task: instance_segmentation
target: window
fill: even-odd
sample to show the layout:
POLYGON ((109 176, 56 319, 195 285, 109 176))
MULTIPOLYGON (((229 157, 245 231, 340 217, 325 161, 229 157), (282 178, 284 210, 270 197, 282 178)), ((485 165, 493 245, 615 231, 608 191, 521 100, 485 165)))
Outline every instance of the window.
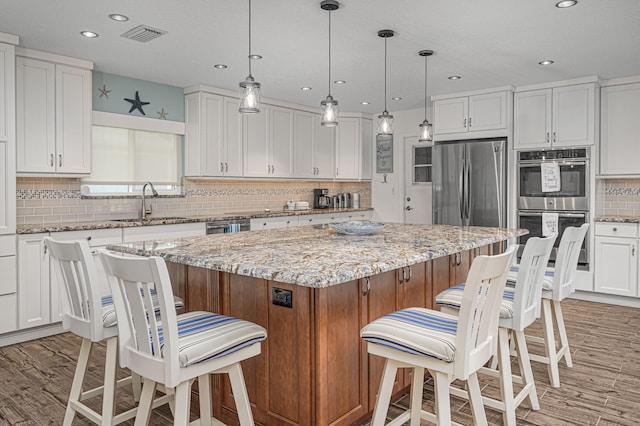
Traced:
POLYGON ((96 194, 124 194, 139 193, 144 183, 151 181, 159 192, 170 193, 180 193, 182 155, 181 138, 179 134, 97 125, 93 125, 93 163, 91 176, 82 179, 83 195, 96 194))
POLYGON ((413 183, 428 183, 432 182, 432 146, 413 146, 413 183))

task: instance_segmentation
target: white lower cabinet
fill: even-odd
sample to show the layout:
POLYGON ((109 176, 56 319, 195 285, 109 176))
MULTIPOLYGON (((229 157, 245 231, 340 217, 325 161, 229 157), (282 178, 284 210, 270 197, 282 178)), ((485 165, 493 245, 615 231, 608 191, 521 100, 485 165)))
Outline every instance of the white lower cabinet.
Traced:
POLYGON ((595 228, 595 291, 609 294, 635 297, 639 296, 638 270, 639 266, 638 255, 639 242, 638 225, 630 223, 596 223, 595 228))
POLYGON ((16 253, 16 239, 15 235, 9 235, 7 236, 0 236, 0 269, 2 276, 0 280, 0 334, 17 330, 17 305, 16 300, 17 296, 17 276, 16 253))
POLYGON ((281 217, 258 218, 250 220, 250 229, 252 230, 277 229, 298 226, 299 222, 299 216, 279 216, 281 217))
POLYGON ((18 273, 18 287, 17 291, 18 311, 18 328, 22 329, 51 324, 51 305, 49 255, 42 239, 50 234, 46 233, 37 234, 19 235, 17 245, 18 273))
POLYGON ((147 226, 123 228, 123 243, 138 241, 156 240, 169 240, 206 235, 206 224, 203 222, 195 223, 147 226))

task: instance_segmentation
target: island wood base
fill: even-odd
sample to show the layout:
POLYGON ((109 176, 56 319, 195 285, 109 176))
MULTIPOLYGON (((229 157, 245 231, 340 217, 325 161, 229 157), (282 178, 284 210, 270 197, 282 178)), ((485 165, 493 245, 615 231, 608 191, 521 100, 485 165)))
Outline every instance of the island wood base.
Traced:
MULTIPOLYGON (((268 338, 262 345, 262 354, 241 363, 256 425, 349 425, 373 411, 383 366, 383 359, 368 355, 364 342, 359 336, 360 329, 373 320, 398 309, 412 306, 433 307, 435 295, 444 289, 464 281, 473 258, 479 254, 492 254, 491 245, 399 269, 321 289, 299 286, 172 263, 168 263, 175 294, 185 299, 186 311, 207 310, 252 321, 267 329, 268 338), (286 306, 290 295, 291 307, 286 306)), ((215 375, 213 379, 213 397, 214 416, 227 424, 238 425, 229 381, 226 376, 215 375)), ((395 392, 400 392, 410 384, 410 372, 399 370, 395 392)))

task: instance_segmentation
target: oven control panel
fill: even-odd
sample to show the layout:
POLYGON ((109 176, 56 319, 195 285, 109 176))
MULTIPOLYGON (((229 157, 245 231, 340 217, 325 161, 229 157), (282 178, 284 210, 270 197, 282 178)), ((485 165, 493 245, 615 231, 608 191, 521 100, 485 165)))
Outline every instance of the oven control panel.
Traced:
POLYGON ((525 151, 519 152, 519 160, 522 161, 548 160, 571 159, 585 159, 589 157, 588 148, 573 148, 575 149, 551 150, 525 151))

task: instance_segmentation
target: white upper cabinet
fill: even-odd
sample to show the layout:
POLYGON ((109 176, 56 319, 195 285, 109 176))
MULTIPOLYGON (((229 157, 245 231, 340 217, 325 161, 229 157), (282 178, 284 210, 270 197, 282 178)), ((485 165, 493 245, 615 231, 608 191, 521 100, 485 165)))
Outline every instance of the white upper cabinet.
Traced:
MULTIPOLYGON (((18 56, 16 62, 17 96, 16 100, 17 140, 17 172, 30 175, 39 174, 91 174, 91 115, 92 109, 91 70, 50 61, 18 56)), ((43 54, 38 56, 54 57, 54 55, 43 54)))
POLYGON ((186 125, 185 148, 185 176, 223 176, 238 177, 242 176, 242 143, 241 139, 242 125, 242 118, 238 111, 238 99, 205 92, 198 92, 185 95, 185 115, 186 125))
POLYGON ((640 116, 640 83, 615 86, 601 88, 601 130, 600 153, 600 175, 640 175, 640 162, 634 152, 638 152, 637 121, 640 116))
POLYGON ((372 135, 372 120, 366 118, 356 117, 341 117, 336 132, 336 164, 335 179, 340 180, 371 180, 373 140, 372 135))
POLYGON ((0 234, 15 234, 16 216, 15 171, 15 60, 14 45, 0 43, 0 234))
POLYGON ((320 125, 320 115, 301 111, 294 111, 294 177, 299 178, 326 179, 333 178, 334 167, 335 127, 324 127, 320 125))
POLYGON ((458 134, 479 131, 497 130, 508 129, 508 111, 510 91, 497 91, 497 92, 447 98, 439 97, 434 102, 434 135, 458 134))
POLYGON ((517 92, 514 96, 514 147, 518 149, 525 148, 538 148, 563 147, 593 145, 595 141, 596 127, 596 83, 586 83, 535 90, 517 92))
POLYGON ((280 178, 293 176, 293 162, 292 158, 293 148, 293 110, 275 106, 262 104, 260 108, 260 113, 254 114, 246 114, 244 118, 243 134, 244 160, 244 177, 275 177, 280 178))

